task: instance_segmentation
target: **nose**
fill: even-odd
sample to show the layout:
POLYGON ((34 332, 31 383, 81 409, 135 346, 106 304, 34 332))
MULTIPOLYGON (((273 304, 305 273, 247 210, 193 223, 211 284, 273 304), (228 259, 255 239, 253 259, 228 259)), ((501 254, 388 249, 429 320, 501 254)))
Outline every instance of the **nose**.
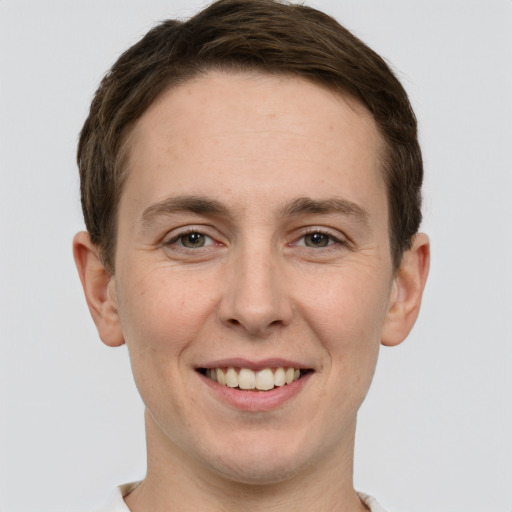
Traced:
POLYGON ((252 337, 266 337, 277 329, 289 325, 292 319, 293 311, 290 295, 290 283, 285 274, 284 264, 271 248, 257 248, 253 246, 240 249, 230 260, 219 310, 220 321, 231 328, 235 327, 244 331, 252 337))

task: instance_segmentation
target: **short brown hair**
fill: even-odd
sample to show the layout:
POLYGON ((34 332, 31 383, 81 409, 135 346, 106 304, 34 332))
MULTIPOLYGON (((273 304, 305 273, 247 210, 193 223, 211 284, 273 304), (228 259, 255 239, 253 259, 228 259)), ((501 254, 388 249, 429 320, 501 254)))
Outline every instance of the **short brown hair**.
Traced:
POLYGON ((354 98, 371 113, 385 142, 385 150, 382 156, 383 174, 387 189, 390 221, 390 245, 395 270, 399 267, 403 251, 409 248, 421 222, 421 187, 423 176, 422 158, 417 135, 417 123, 405 90, 383 59, 330 16, 307 6, 282 3, 276 0, 218 0, 187 21, 167 20, 154 27, 137 43, 121 55, 99 86, 80 136, 77 158, 80 172, 82 205, 86 226, 107 270, 114 273, 114 264, 118 205, 126 175, 122 167, 123 143, 134 124, 164 90, 213 70, 252 71, 301 77, 354 98))

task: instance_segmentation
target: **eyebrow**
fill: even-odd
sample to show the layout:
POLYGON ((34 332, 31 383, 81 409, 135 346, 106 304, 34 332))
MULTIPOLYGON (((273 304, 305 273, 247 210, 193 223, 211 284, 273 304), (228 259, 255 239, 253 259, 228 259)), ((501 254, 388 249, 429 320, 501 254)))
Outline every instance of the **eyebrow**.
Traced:
MULTIPOLYGON (((168 197, 162 201, 151 205, 144 211, 141 217, 143 224, 148 224, 159 216, 182 212, 188 212, 203 215, 209 215, 230 217, 230 210, 221 202, 207 197, 190 195, 168 197)), ((340 198, 331 198, 318 200, 307 197, 300 197, 286 204, 280 211, 282 217, 291 217, 309 214, 326 214, 339 213, 353 218, 368 225, 369 214, 362 207, 353 202, 340 198)))
POLYGON ((319 200, 315 200, 307 197, 302 197, 294 200, 285 206, 282 210, 282 216, 296 216, 310 213, 315 214, 324 214, 339 213, 353 218, 368 225, 369 217, 369 213, 356 203, 340 198, 332 198, 319 200))
POLYGON ((160 202, 150 205, 142 214, 142 220, 143 224, 148 224, 157 217, 161 215, 183 212, 188 212, 203 215, 209 215, 228 216, 230 211, 220 202, 212 199, 199 196, 174 196, 166 199, 160 202))

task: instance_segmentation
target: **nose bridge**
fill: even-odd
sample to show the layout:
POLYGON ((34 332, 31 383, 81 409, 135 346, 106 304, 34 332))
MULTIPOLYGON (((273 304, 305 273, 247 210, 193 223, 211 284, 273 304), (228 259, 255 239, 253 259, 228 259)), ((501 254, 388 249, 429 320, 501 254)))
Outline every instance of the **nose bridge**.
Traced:
POLYGON ((279 325, 287 325, 291 319, 291 305, 289 300, 288 291, 284 285, 282 263, 278 253, 273 246, 271 241, 261 234, 243 241, 234 251, 230 260, 226 284, 220 312, 222 321, 232 326, 236 325, 244 328, 252 335, 261 335, 279 325))

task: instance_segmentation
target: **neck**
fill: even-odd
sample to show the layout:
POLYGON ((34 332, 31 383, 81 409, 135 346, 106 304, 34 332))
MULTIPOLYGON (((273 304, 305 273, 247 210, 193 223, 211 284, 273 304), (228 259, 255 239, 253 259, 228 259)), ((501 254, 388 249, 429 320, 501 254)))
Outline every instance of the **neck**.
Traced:
POLYGON ((177 510, 200 510, 204 512, 232 512, 243 510, 249 512, 265 510, 271 512, 289 511, 304 512, 328 511, 359 512, 367 511, 354 490, 352 481, 353 467, 353 453, 355 424, 343 450, 334 450, 331 456, 315 462, 288 477, 277 482, 253 483, 235 481, 191 459, 183 450, 168 440, 151 418, 146 415, 146 424, 148 443, 148 469, 146 478, 125 500, 131 512, 171 512, 177 510))

